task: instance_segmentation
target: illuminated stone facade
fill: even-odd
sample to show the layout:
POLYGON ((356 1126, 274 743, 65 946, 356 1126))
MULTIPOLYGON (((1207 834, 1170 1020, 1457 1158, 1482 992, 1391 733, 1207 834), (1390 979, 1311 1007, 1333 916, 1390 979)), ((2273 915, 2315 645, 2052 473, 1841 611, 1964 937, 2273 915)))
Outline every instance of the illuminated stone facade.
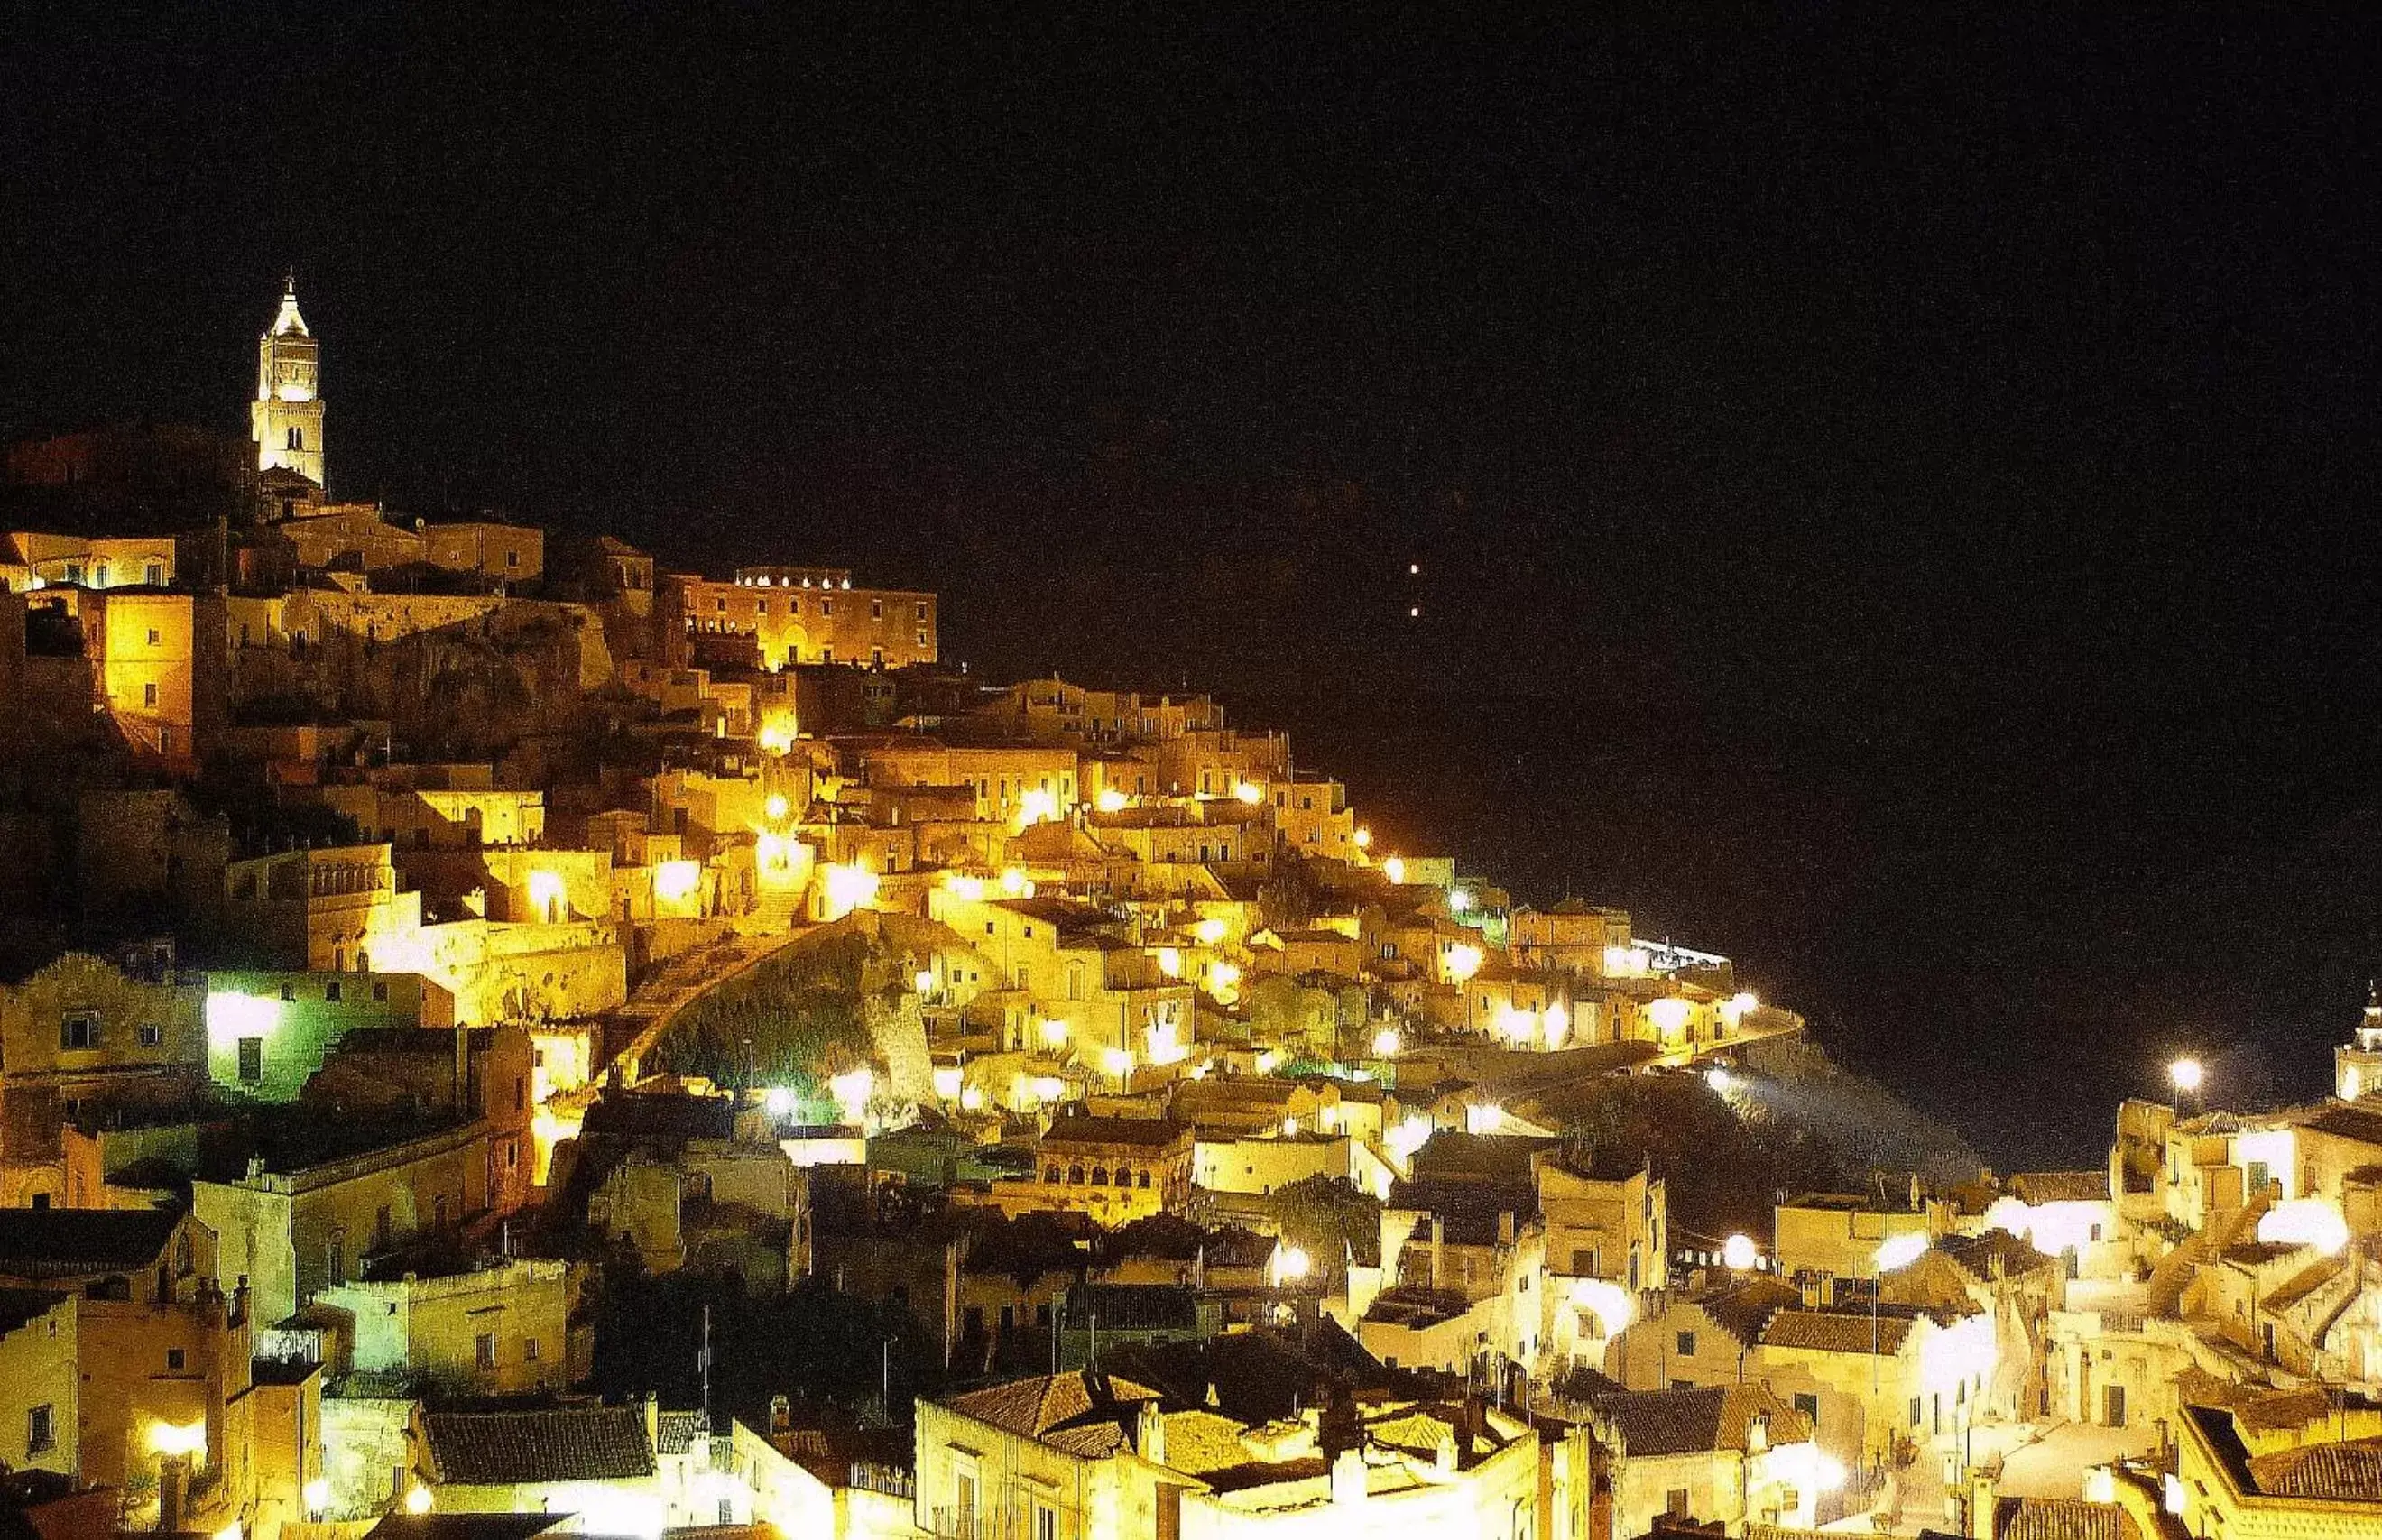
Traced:
POLYGON ((284 469, 297 472, 319 487, 326 484, 324 434, 325 404, 319 393, 319 345, 299 310, 293 276, 287 285, 277 313, 260 339, 256 395, 251 409, 252 437, 257 447, 259 471, 284 469))

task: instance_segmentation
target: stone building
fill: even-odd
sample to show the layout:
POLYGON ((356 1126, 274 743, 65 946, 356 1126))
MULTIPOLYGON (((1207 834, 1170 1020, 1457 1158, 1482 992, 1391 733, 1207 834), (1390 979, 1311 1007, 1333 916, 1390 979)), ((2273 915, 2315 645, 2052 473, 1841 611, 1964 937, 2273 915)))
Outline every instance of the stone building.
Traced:
POLYGON ((260 338, 256 396, 251 409, 252 438, 256 445, 258 471, 287 470, 305 478, 318 489, 326 485, 324 429, 325 409, 319 389, 319 345, 298 309, 293 275, 289 278, 276 315, 260 338))

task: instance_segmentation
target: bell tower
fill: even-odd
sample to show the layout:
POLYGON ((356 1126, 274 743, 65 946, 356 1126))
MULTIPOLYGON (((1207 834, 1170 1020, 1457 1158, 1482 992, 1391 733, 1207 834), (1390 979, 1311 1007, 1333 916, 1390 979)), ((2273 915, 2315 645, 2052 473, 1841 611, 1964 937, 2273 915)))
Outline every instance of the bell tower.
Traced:
POLYGON ((2364 1098, 2382 1099, 2382 996, 2369 984, 2369 996, 2351 1042, 2336 1049, 2336 1094, 2340 1100, 2354 1101, 2364 1098))
POLYGON ((257 446, 259 471, 282 468, 296 471, 321 487, 325 483, 324 423, 325 408, 318 390, 318 347, 298 308, 293 273, 288 278, 278 312, 260 341, 256 397, 252 405, 252 436, 257 446))

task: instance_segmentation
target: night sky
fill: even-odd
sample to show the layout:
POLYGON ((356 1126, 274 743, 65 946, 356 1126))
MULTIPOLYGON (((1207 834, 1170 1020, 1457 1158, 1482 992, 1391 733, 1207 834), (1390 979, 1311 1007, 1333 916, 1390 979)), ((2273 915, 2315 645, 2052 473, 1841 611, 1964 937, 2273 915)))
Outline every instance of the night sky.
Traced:
POLYGON ((142 418, 244 430, 256 339, 291 263, 323 352, 332 492, 425 514, 492 508, 567 530, 611 529, 684 568, 817 559, 945 592, 945 647, 994 676, 1056 667, 1086 681, 1207 687, 1293 730, 1303 761, 1345 773, 1389 841, 1455 851, 1529 898, 1579 893, 1629 904, 1646 929, 1737 953, 1764 994, 1807 1009, 1830 1049, 1956 1123, 2000 1164, 2097 1159, 2113 1106, 2185 1045, 2210 1057, 2213 1098, 2245 1103, 2318 1092, 2382 950, 2382 822, 2376 817, 2376 31, 2260 9, 2229 17, 1799 6, 1787 17, 1429 32, 1365 5, 1224 21, 1197 7, 1107 6, 958 29, 939 7, 638 7, 530 18, 483 6, 178 7, 0 28, 0 436, 142 418))

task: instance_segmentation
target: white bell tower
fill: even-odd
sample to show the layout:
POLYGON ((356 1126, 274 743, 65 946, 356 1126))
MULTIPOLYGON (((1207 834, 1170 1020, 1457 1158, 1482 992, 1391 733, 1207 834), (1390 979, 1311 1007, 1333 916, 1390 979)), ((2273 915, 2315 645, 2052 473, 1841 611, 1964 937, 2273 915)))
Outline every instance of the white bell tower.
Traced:
POLYGON ((2352 1101, 2369 1098, 2382 1100, 2382 998, 2370 983, 2368 999, 2351 1042, 2336 1049, 2336 1094, 2340 1100, 2352 1101))
POLYGON ((318 390, 318 346, 298 308, 293 274, 288 278, 278 312, 260 341, 257 394, 252 407, 252 435, 257 446, 259 471, 283 468, 298 472, 319 486, 325 485, 324 405, 318 390))

